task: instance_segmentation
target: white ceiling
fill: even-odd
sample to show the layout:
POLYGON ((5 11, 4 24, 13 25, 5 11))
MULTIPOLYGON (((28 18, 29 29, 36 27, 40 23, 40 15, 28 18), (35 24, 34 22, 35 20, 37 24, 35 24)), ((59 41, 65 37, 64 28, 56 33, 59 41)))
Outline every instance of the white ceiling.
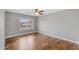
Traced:
MULTIPOLYGON (((6 9, 6 11, 18 13, 22 14, 31 15, 29 16, 34 16, 33 12, 34 14, 34 9, 6 9)), ((57 12, 65 9, 41 9, 45 11, 44 14, 45 15, 46 15, 56 12, 57 12)))

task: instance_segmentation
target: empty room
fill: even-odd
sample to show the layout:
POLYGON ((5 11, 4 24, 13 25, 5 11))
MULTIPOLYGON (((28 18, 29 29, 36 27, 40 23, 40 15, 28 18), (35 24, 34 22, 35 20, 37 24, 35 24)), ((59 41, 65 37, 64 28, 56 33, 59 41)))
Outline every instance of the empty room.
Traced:
POLYGON ((1 9, 0 10, 0 49, 3 50, 79 50, 79 9, 3 9, 5 10, 1 9))

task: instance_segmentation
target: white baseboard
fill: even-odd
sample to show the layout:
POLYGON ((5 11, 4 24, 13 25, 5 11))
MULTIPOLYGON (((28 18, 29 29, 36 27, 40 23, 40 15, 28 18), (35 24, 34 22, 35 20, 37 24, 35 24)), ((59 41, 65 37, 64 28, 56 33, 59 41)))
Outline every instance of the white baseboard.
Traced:
POLYGON ((78 42, 65 38, 54 35, 49 34, 42 32, 38 32, 45 35, 47 35, 53 37, 58 38, 62 40, 64 40, 74 43, 79 44, 79 42, 78 42))
MULTIPOLYGON (((78 42, 65 38, 54 35, 49 34, 42 32, 37 32, 45 35, 47 35, 53 37, 58 38, 62 40, 64 40, 74 43, 79 44, 79 42, 78 42)), ((13 35, 9 36, 4 37, 6 38, 9 38, 17 36, 26 35, 26 34, 35 33, 36 31, 35 32, 31 32, 22 34, 13 35)))
POLYGON ((9 38, 18 36, 25 35, 32 33, 36 33, 34 32, 31 32, 27 33, 19 34, 7 36, 4 38, 9 38))

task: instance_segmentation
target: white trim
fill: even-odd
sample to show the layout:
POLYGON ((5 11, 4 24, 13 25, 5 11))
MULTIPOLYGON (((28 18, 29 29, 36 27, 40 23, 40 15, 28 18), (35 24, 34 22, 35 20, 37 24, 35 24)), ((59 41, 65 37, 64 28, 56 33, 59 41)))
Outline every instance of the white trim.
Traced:
POLYGON ((18 34, 7 36, 4 38, 9 38, 18 36, 25 35, 32 33, 36 33, 34 32, 30 32, 28 33, 18 34))
MULTIPOLYGON (((74 41, 69 39, 60 37, 55 35, 48 34, 43 32, 39 32, 37 31, 37 32, 42 34, 47 35, 53 37, 58 38, 62 40, 64 40, 74 43, 79 44, 79 42, 74 41)), ((14 35, 8 36, 5 37, 7 38, 11 38, 12 37, 24 35, 32 33, 35 33, 36 31, 34 32, 32 32, 21 34, 14 35)))
POLYGON ((47 35, 53 37, 58 38, 62 40, 64 40, 74 43, 79 44, 79 42, 74 41, 69 39, 60 37, 55 35, 48 34, 43 32, 38 32, 45 35, 47 35))

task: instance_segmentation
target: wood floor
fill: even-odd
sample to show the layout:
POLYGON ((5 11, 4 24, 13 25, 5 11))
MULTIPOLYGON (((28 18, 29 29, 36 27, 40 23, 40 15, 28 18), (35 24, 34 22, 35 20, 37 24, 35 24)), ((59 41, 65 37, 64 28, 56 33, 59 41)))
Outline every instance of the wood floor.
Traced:
POLYGON ((32 33, 32 34, 20 36, 6 39, 5 45, 5 49, 8 50, 79 50, 79 45, 74 43, 63 40, 56 38, 44 35, 45 34, 36 33, 32 33))

